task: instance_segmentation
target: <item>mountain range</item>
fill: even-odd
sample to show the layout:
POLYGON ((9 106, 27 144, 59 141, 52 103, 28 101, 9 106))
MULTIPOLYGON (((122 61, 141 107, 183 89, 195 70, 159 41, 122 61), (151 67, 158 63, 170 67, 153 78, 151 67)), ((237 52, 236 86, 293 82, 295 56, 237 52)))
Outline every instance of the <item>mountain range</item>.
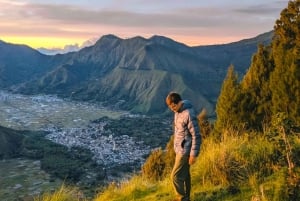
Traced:
POLYGON ((106 105, 110 105, 137 113, 152 114, 164 113, 167 109, 164 100, 169 91, 176 91, 182 94, 183 98, 188 97, 194 104, 198 112, 203 106, 213 115, 216 101, 218 97, 223 80, 227 72, 228 67, 233 64, 237 73, 241 76, 245 74, 251 62, 251 57, 257 50, 258 44, 269 44, 273 36, 273 30, 252 38, 227 44, 200 46, 191 47, 163 36, 153 36, 147 39, 139 36, 127 39, 122 39, 114 35, 106 35, 102 37, 93 45, 75 52, 53 55, 45 55, 27 46, 10 44, 0 40, 0 89, 8 90, 15 93, 34 94, 53 94, 77 100, 92 101, 98 101, 106 105))

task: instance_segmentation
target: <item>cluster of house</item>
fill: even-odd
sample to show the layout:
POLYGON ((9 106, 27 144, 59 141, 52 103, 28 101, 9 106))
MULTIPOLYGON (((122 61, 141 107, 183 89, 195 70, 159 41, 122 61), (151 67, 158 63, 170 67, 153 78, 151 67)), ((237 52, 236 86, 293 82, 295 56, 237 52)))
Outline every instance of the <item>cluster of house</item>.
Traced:
POLYGON ((103 122, 93 123, 89 124, 86 128, 71 128, 65 129, 49 128, 50 134, 47 135, 46 138, 52 141, 57 143, 62 144, 68 147, 74 147, 74 146, 86 148, 90 150, 94 155, 95 161, 99 164, 103 164, 107 166, 118 164, 138 163, 142 164, 144 162, 145 156, 149 154, 151 150, 150 146, 146 146, 143 142, 139 142, 135 140, 131 137, 127 135, 122 135, 113 133, 109 130, 105 130, 104 127, 107 123, 104 119, 103 122))

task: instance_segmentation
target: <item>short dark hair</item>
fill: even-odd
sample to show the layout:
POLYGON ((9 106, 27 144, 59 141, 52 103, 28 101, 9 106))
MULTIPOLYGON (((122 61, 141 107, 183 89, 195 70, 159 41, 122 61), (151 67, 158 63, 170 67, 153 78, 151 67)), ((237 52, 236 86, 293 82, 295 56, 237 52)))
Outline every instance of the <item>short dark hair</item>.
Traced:
POLYGON ((178 93, 174 92, 170 92, 167 97, 168 100, 172 103, 178 104, 182 99, 180 95, 178 93))

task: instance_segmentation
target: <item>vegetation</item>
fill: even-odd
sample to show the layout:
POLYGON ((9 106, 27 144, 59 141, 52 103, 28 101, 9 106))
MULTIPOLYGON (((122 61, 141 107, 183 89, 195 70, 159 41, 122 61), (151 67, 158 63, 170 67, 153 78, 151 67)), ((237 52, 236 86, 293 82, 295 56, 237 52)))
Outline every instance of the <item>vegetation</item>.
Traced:
POLYGON ((0 127, 1 146, 0 151, 0 159, 6 159, 19 157, 20 158, 27 158, 41 161, 41 169, 45 171, 51 175, 50 181, 54 181, 54 178, 59 178, 69 185, 72 185, 76 183, 83 189, 85 189, 85 195, 90 196, 98 186, 104 185, 106 173, 103 169, 103 167, 95 163, 92 159, 92 153, 88 150, 78 147, 68 148, 62 145, 50 141, 44 138, 46 134, 45 132, 33 131, 18 131, 6 128, 0 127))
POLYGON ((99 184, 105 176, 104 172, 101 167, 93 162, 92 157, 92 153, 87 150, 82 148, 76 147, 69 149, 62 145, 54 143, 44 138, 44 135, 39 133, 33 133, 27 134, 24 138, 22 147, 23 147, 21 154, 24 157, 42 160, 41 161, 41 168, 52 175, 66 181, 68 183, 80 182, 85 184, 89 186, 94 185, 99 185, 99 184), (84 179, 88 174, 92 174, 95 179, 92 181, 88 181, 84 179))
MULTIPOLYGON (((251 131, 244 129, 229 128, 223 131, 221 139, 216 140, 212 134, 203 140, 200 156, 196 164, 191 167, 193 177, 192 182, 193 189, 192 200, 201 201, 218 200, 222 201, 226 200, 231 201, 249 200, 272 201, 282 201, 299 200, 300 196, 300 169, 299 164, 300 160, 296 157, 300 150, 300 135, 291 130, 291 126, 284 116, 280 115, 272 120, 272 125, 264 131, 251 131)), ((151 154, 144 165, 141 175, 119 184, 113 184, 108 187, 102 192, 96 196, 95 201, 114 200, 135 200, 139 201, 155 200, 168 201, 174 199, 172 186, 168 176, 170 174, 162 174, 162 170, 165 165, 164 157, 166 153, 159 149, 151 154)))
POLYGON ((72 201, 76 200, 79 201, 84 201, 82 194, 79 190, 75 188, 67 187, 64 185, 62 185, 60 189, 59 189, 55 192, 51 194, 52 193, 46 193, 42 195, 35 198, 34 201, 72 201))
MULTIPOLYGON (((278 153, 277 145, 262 135, 264 133, 251 133, 244 131, 232 131, 228 130, 221 141, 217 142, 211 137, 206 138, 203 143, 199 159, 191 168, 193 177, 192 180, 192 199, 198 201, 221 200, 235 201, 246 200, 268 200, 270 201, 299 200, 299 192, 295 189, 299 189, 299 179, 297 186, 293 187, 288 179, 288 168, 284 155, 278 153)), ((153 178, 148 179, 138 174, 129 180, 118 183, 112 183, 104 190, 99 193, 93 200, 97 201, 112 200, 119 201, 123 200, 150 201, 155 200, 168 201, 174 198, 172 186, 168 175, 158 181, 153 181, 153 178)), ((299 153, 300 149, 300 138, 296 137, 294 143, 293 150, 293 154, 299 153)), ((300 168, 294 168, 298 173, 298 180, 300 168)), ((297 162, 299 164, 299 158, 297 162)))
POLYGON ((300 23, 299 12, 300 0, 289 1, 288 7, 281 12, 281 17, 276 22, 274 29, 274 37, 270 45, 265 47, 262 44, 258 49, 257 53, 253 56, 251 65, 247 73, 240 83, 236 83, 237 79, 234 75, 232 68, 229 68, 227 77, 224 82, 217 104, 217 115, 216 128, 220 133, 220 128, 229 121, 229 125, 244 125, 249 129, 262 130, 264 126, 269 125, 273 117, 280 113, 285 113, 290 120, 297 124, 300 122, 300 61, 300 30, 299 25, 300 23))
POLYGON ((236 73, 234 71, 234 67, 230 66, 226 77, 223 83, 222 90, 217 103, 216 108, 216 112, 218 116, 218 118, 215 124, 215 132, 219 132, 219 133, 223 132, 222 129, 227 129, 230 127, 238 127, 238 118, 239 120, 238 112, 238 108, 236 106, 240 100, 240 90, 238 84, 238 77, 236 73))
POLYGON ((0 159, 10 158, 12 157, 16 157, 20 155, 20 148, 22 143, 23 136, 22 134, 11 129, 0 126, 0 159))

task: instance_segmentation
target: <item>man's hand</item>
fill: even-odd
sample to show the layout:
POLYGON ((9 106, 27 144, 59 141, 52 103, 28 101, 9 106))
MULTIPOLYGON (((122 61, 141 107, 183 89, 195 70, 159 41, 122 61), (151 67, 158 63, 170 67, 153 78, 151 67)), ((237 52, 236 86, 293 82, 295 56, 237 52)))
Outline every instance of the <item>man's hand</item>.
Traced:
POLYGON ((189 165, 193 165, 196 161, 196 157, 190 156, 189 159, 189 165))

